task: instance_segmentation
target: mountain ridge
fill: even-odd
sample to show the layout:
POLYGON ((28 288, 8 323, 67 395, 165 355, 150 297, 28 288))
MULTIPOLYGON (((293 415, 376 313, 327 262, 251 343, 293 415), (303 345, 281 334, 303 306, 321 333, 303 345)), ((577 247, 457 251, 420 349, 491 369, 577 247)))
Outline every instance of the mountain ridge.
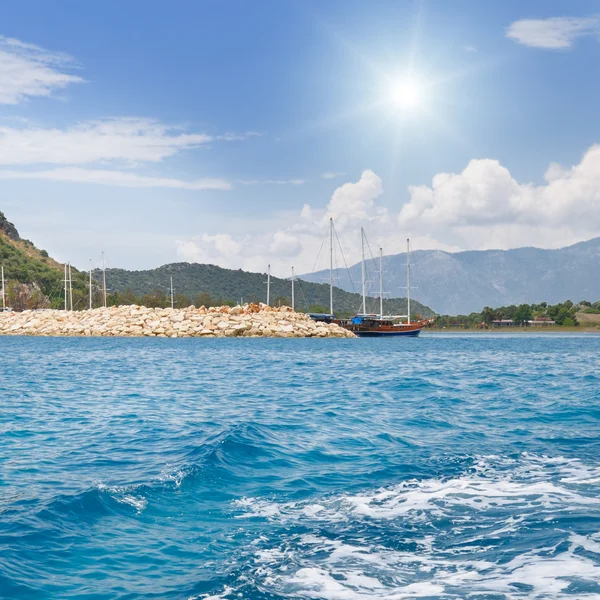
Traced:
MULTIPOLYGON (((548 302, 553 304, 566 301, 593 300, 600 298, 600 277, 596 276, 600 265, 600 237, 556 249, 544 249, 531 246, 506 250, 467 250, 453 253, 441 250, 416 250, 411 253, 412 272, 417 286, 414 297, 440 314, 466 314, 480 311, 486 306, 494 307, 525 303, 548 302)), ((386 288, 392 295, 398 293, 406 284, 406 253, 385 256, 383 265, 387 264, 386 288)), ((360 281, 360 262, 349 268, 350 273, 341 273, 336 284, 343 289, 352 289, 352 282, 360 281)), ((319 280, 325 271, 298 276, 307 281, 319 280)), ((368 271, 378 270, 377 259, 366 260, 368 271)))
MULTIPOLYGON (((171 276, 173 277, 175 291, 193 300, 201 294, 207 294, 226 301, 266 301, 266 273, 254 273, 241 270, 226 269, 217 265, 196 263, 179 262, 166 264, 154 269, 133 271, 113 268, 106 270, 107 285, 113 292, 124 293, 128 290, 139 296, 157 291, 168 292, 171 276)), ((296 307, 301 310, 308 310, 312 307, 328 311, 329 301, 329 285, 319 282, 296 281, 296 307)), ((359 309, 361 301, 359 294, 334 288, 334 308, 337 313, 355 314, 359 309)), ((276 305, 279 300, 289 304, 291 298, 291 280, 271 276, 271 303, 276 305)), ((406 313, 407 301, 405 297, 385 299, 384 310, 389 313, 406 313)), ((413 306, 413 314, 418 313, 425 317, 433 316, 432 310, 416 301, 413 306)), ((378 298, 368 297, 368 310, 378 311, 378 298)))

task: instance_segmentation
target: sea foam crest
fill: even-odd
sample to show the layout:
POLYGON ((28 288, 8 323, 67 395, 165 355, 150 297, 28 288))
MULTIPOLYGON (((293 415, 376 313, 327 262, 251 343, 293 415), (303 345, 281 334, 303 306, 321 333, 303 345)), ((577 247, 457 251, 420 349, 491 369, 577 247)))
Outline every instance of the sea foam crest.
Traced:
POLYGON ((600 501, 595 483, 600 470, 576 460, 525 455, 516 458, 486 457, 479 459, 459 477, 407 481, 391 487, 358 494, 345 494, 312 501, 279 503, 260 499, 245 499, 235 503, 241 517, 262 518, 272 523, 271 534, 258 539, 253 552, 254 580, 259 588, 287 598, 309 598, 333 600, 398 600, 406 598, 474 598, 489 594, 508 599, 584 598, 600 600, 600 533, 572 531, 572 516, 597 511, 600 501), (293 522, 313 533, 294 533, 293 522), (529 537, 542 527, 542 538, 529 537))

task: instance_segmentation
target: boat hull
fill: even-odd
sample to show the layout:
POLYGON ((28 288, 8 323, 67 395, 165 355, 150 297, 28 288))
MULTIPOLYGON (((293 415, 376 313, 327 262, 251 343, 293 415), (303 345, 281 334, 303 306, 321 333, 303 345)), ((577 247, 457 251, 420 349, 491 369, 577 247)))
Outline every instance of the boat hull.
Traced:
POLYGON ((422 330, 420 327, 419 329, 401 330, 403 329, 395 330, 364 330, 362 331, 358 330, 354 330, 353 333, 360 337, 417 337, 422 330))

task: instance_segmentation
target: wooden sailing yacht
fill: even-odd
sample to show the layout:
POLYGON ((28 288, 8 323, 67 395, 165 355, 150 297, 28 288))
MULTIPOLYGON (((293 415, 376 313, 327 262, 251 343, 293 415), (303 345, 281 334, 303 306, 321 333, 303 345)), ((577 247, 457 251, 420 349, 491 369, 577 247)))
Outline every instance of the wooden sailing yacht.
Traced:
POLYGON ((362 312, 349 320, 339 321, 339 324, 361 337, 418 336, 428 322, 419 319, 411 321, 411 303, 410 292, 411 288, 410 273, 410 242, 407 238, 407 315, 384 315, 383 306, 383 252, 380 247, 379 258, 380 310, 379 314, 367 314, 366 309, 365 256, 365 238, 364 229, 361 229, 362 257, 362 312))
POLYGON ((379 314, 371 314, 366 312, 366 273, 365 250, 365 231, 361 227, 361 237, 362 259, 361 263, 362 295, 362 312, 350 319, 336 319, 333 310, 333 220, 330 219, 329 239, 330 243, 330 275, 329 279, 330 289, 330 314, 312 314, 311 317, 316 320, 334 322, 361 337, 418 336, 429 321, 419 319, 411 320, 411 303, 410 240, 407 238, 407 315, 384 315, 383 304, 383 252, 381 248, 379 254, 379 282, 380 286, 379 299, 379 314))

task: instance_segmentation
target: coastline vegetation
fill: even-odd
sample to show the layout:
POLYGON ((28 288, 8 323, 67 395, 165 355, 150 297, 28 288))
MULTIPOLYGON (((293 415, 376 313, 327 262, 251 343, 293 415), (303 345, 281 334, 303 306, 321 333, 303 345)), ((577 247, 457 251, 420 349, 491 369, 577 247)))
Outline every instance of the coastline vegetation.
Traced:
POLYGON ((600 300, 594 303, 584 300, 577 303, 567 300, 566 302, 550 305, 545 302, 537 304, 526 304, 505 306, 497 308, 486 307, 480 312, 474 312, 467 315, 440 315, 436 318, 434 328, 486 329, 494 327, 494 321, 513 321, 513 327, 531 327, 531 321, 546 319, 553 321, 555 326, 562 327, 578 327, 580 324, 576 313, 600 314, 600 300))

